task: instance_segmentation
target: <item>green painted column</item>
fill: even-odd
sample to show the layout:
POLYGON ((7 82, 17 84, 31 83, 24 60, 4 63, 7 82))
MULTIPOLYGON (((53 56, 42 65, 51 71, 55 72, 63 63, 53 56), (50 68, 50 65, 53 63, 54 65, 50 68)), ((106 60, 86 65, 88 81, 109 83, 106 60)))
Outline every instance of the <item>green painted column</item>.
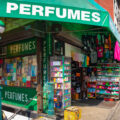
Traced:
POLYGON ((0 86, 0 120, 2 120, 2 94, 1 96, 2 91, 1 93, 2 88, 0 86))
POLYGON ((47 90, 48 86, 48 82, 50 81, 49 78, 50 80, 49 75, 49 69, 50 67, 49 66, 50 62, 49 64, 50 58, 51 55, 52 57, 52 43, 53 41, 51 32, 50 34, 51 29, 51 25, 53 25, 49 22, 47 22, 46 27, 47 28, 45 38, 43 41, 43 112, 48 113, 48 88, 47 90))

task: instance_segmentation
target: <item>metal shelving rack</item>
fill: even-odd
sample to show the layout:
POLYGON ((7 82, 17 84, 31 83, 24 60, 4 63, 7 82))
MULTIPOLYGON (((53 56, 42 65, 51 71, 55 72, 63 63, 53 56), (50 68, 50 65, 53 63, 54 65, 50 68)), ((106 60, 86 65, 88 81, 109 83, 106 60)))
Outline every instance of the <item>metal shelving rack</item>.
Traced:
POLYGON ((110 93, 106 93, 102 92, 104 93, 100 92, 96 92, 96 96, 99 97, 108 98, 119 99, 120 94, 118 93, 113 94, 113 92, 119 92, 120 90, 120 81, 119 77, 120 77, 120 63, 118 64, 113 63, 113 64, 111 63, 110 65, 109 63, 107 64, 103 63, 98 65, 101 65, 98 67, 96 67, 100 69, 96 72, 98 72, 98 76, 97 74, 99 80, 97 80, 97 86, 98 86, 100 87, 96 89, 98 90, 102 90, 101 91, 107 90, 105 91, 110 91, 110 93), (103 80, 103 78, 108 78, 108 79, 107 81, 103 80), (119 87, 119 89, 112 89, 115 88, 116 87, 119 87), (102 87, 103 86, 107 89, 102 89, 102 87), (111 88, 111 90, 109 89, 108 88, 108 87, 111 88), (114 81, 113 78, 115 79, 115 80, 114 81), (100 85, 98 84, 99 82, 100 84, 100 85), (116 80, 117 79, 119 79, 119 80, 116 80))
POLYGON ((51 82, 54 82, 54 106, 56 111, 60 111, 63 110, 68 107, 71 106, 71 58, 62 56, 53 56, 55 57, 51 57, 50 60, 50 74, 51 72, 50 76, 51 82))

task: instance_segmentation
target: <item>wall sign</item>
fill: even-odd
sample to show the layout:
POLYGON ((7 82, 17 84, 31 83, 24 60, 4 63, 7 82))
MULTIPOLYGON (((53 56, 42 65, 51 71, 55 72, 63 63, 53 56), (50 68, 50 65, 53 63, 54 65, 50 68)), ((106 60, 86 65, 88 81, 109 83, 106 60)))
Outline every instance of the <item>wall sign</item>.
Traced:
POLYGON ((13 44, 9 44, 7 47, 7 57, 20 56, 21 55, 32 54, 36 53, 36 48, 37 44, 36 43, 36 39, 34 38, 26 40, 25 40, 18 42, 14 42, 13 44))
POLYGON ((27 109, 33 110, 37 110, 37 98, 35 98, 26 106, 24 106, 25 104, 37 94, 36 91, 36 89, 32 88, 26 88, 14 87, 6 86, 2 86, 2 98, 3 98, 2 102, 5 103, 17 106, 26 108, 27 109))

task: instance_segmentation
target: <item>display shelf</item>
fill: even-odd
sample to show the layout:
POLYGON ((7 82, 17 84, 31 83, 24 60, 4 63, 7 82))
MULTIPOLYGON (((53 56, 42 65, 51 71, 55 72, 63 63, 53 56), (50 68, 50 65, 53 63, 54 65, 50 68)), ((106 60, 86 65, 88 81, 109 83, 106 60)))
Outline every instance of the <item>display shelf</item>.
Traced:
POLYGON ((87 97, 90 98, 94 98, 92 99, 96 98, 96 81, 92 81, 90 82, 91 81, 87 82, 87 97))
POLYGON ((97 65, 102 64, 111 64, 114 65, 112 64, 119 65, 120 65, 120 63, 97 63, 97 65))
MULTIPOLYGON (((107 89, 97 88, 95 89, 100 90, 105 90, 107 89)), ((118 90, 112 90, 108 89, 106 90, 113 91, 120 91, 118 90)))
POLYGON ((115 67, 103 66, 96 66, 96 68, 119 68, 120 70, 120 67, 115 67))
MULTIPOLYGON (((114 82, 116 83, 118 84, 114 84, 114 83, 112 85, 102 84, 98 84, 101 82, 98 82, 97 86, 107 86, 105 87, 109 86, 113 87, 114 86, 119 86, 119 82, 114 82)), ((100 81, 103 83, 112 83, 110 82, 106 82, 100 81)))
POLYGON ((71 72, 71 70, 63 70, 66 72, 71 72))
POLYGON ((59 94, 58 98, 56 95, 54 97, 55 101, 56 99, 55 104, 55 109, 58 109, 59 107, 59 110, 64 111, 64 109, 69 105, 70 107, 71 103, 71 58, 65 57, 60 57, 56 56, 58 57, 51 57, 50 60, 50 72, 53 73, 49 75, 51 75, 50 77, 52 82, 53 81, 55 84, 55 86, 54 91, 56 93, 54 94, 59 94), (57 64, 59 64, 59 68, 58 66, 57 64))
POLYGON ((68 99, 63 101, 67 102, 65 101, 70 101, 70 99, 68 99))
POLYGON ((106 98, 107 95, 109 99, 110 98, 112 97, 110 96, 114 96, 114 99, 119 99, 119 88, 120 90, 119 86, 119 82, 117 81, 116 83, 115 81, 113 82, 109 81, 111 82, 106 81, 108 82, 98 81, 97 82, 93 82, 92 84, 92 82, 88 82, 89 84, 88 85, 88 89, 87 94, 88 98, 97 98, 95 97, 100 98, 106 98), (94 86, 96 83, 96 87, 95 88, 91 87, 94 86), (100 87, 102 88, 97 88, 100 87), (115 89, 116 88, 118 89, 115 89), (110 93, 107 93, 108 92, 110 93))
POLYGON ((90 98, 95 99, 97 97, 87 97, 90 98))
POLYGON ((51 75, 51 78, 64 78, 62 77, 52 77, 51 75))
POLYGON ((71 65, 64 64, 65 67, 71 67, 71 65))
POLYGON ((120 71, 109 71, 105 70, 103 71, 98 71, 96 72, 107 73, 120 73, 120 71))
POLYGON ((64 96, 69 95, 71 94, 69 93, 65 94, 64 95, 64 96))
POLYGON ((97 93, 96 91, 96 94, 106 95, 110 95, 119 96, 119 94, 115 94, 103 93, 97 93))
POLYGON ((63 77, 71 77, 71 75, 66 75, 63 77))
POLYGON ((97 76, 108 77, 120 77, 120 74, 119 76, 117 75, 99 75, 97 76))
POLYGON ((95 94, 95 92, 89 92, 87 93, 91 93, 95 94))

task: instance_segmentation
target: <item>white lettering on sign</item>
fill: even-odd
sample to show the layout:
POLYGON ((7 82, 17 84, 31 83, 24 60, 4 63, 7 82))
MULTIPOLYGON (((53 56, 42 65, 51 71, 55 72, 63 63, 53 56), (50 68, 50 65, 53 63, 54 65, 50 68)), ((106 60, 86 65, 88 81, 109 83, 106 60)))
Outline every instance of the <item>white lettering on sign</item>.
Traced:
MULTIPOLYGON (((11 14, 11 13, 16 11, 19 13, 17 14, 23 15, 27 15, 31 16, 30 15, 36 16, 40 15, 38 16, 48 17, 52 17, 50 18, 54 17, 62 19, 67 19, 81 21, 91 22, 95 22, 97 23, 101 21, 101 17, 100 19, 101 16, 99 12, 90 11, 82 10, 76 10, 64 8, 53 7, 49 6, 34 5, 26 4, 19 4, 21 5, 14 3, 12 3, 8 2, 7 4, 7 8, 6 12, 9 14, 11 14)), ((17 49, 21 49, 20 47, 17 49)))
POLYGON ((100 14, 96 12, 95 12, 93 13, 92 14, 92 18, 93 16, 92 20, 95 22, 100 22, 100 14))
POLYGON ((7 91, 5 91, 5 99, 14 100, 20 102, 26 102, 27 104, 28 100, 28 95, 23 93, 18 93, 7 91))
POLYGON ((32 14, 30 12, 30 9, 31 5, 25 4, 20 4, 20 14, 28 15, 32 14))
POLYGON ((11 11, 14 11, 18 9, 18 5, 15 3, 9 3, 8 1, 7 6, 7 13, 11 13, 11 11))
POLYGON ((90 12, 88 11, 81 11, 81 20, 86 21, 90 21, 90 12))
POLYGON ((33 49, 35 49, 36 48, 35 43, 37 42, 33 41, 33 49))
POLYGON ((68 14, 69 12, 68 17, 68 19, 75 19, 80 20, 80 10, 76 10, 74 13, 72 9, 68 9, 68 14))
POLYGON ((53 7, 45 7, 45 16, 47 16, 47 17, 51 15, 49 14, 54 14, 54 12, 55 8, 53 7))
POLYGON ((56 16, 59 18, 65 18, 66 16, 66 11, 68 11, 64 8, 63 7, 62 13, 61 15, 60 8, 56 8, 56 16))
POLYGON ((32 15, 37 15, 38 12, 39 14, 39 16, 43 16, 43 7, 42 6, 34 5, 31 7, 33 8, 32 13, 32 15))

